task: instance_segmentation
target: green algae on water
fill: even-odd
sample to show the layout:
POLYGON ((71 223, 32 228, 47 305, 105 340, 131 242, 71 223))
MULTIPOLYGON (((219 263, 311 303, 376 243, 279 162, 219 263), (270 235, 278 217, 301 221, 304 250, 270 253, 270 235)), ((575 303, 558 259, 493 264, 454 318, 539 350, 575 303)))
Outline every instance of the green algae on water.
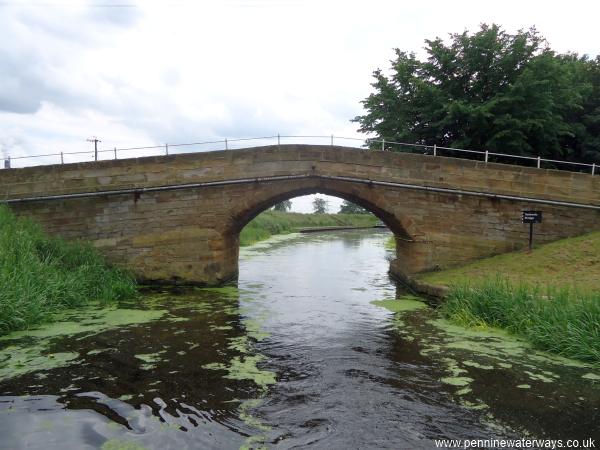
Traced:
POLYGON ((270 426, 263 424, 261 420, 251 414, 250 409, 260 406, 263 402, 262 398, 255 399, 249 399, 242 402, 239 408, 239 418, 245 423, 263 433, 250 436, 246 439, 244 445, 240 446, 240 450, 248 450, 255 449, 253 450, 265 449, 264 444, 266 440, 265 433, 271 430, 270 426), (259 448, 256 444, 260 444, 259 448))
POLYGON ((488 407, 490 406, 485 403, 480 401, 476 403, 466 400, 462 400, 461 399, 460 404, 466 408, 473 410, 482 410, 490 408, 488 407))
POLYGON ((542 374, 530 372, 525 370, 524 372, 528 375, 530 379, 537 381, 541 381, 545 383, 550 383, 555 381, 556 380, 552 377, 547 376, 542 374))
POLYGON ((472 390, 470 387, 466 387, 457 391, 456 394, 457 395, 461 396, 462 395, 466 395, 472 392, 472 390))
POLYGON ((109 348, 105 348, 103 349, 94 349, 87 352, 87 355, 94 356, 92 355, 97 355, 106 352, 113 351, 114 349, 109 348))
POLYGON ((215 326, 217 325, 212 325, 208 327, 214 331, 221 331, 232 330, 233 328, 233 327, 229 325, 215 326))
POLYGON ((582 378, 591 380, 596 381, 600 381, 600 375, 599 375, 592 373, 587 373, 583 375, 582 374, 582 378))
MULTIPOLYGON (((11 342, 8 346, 0 349, 0 380, 12 378, 32 372, 49 370, 74 364, 79 361, 79 353, 69 352, 53 353, 49 351, 51 343, 56 339, 74 335, 79 339, 97 334, 108 330, 152 321, 160 318, 167 312, 163 310, 138 310, 113 307, 98 308, 86 307, 75 312, 66 312, 61 314, 64 320, 43 325, 31 330, 19 331, 0 337, 0 342, 11 342)), ((95 355, 94 348, 86 353, 95 355)), ((107 350, 97 348, 96 353, 107 350)))
POLYGON ((148 354, 141 354, 135 355, 135 358, 142 360, 146 364, 142 364, 140 367, 145 370, 149 370, 156 367, 156 363, 160 361, 161 357, 161 354, 165 353, 165 350, 154 353, 148 354))
POLYGON ((263 424, 259 419, 254 416, 250 414, 249 410, 260 406, 263 402, 263 398, 258 398, 256 399, 249 399, 242 402, 239 408, 239 415, 240 419, 250 426, 264 432, 266 431, 270 431, 271 427, 263 424))
POLYGON ((394 313, 399 313, 417 310, 429 307, 425 303, 417 297, 407 295, 397 299, 393 299, 375 300, 370 303, 384 308, 394 313))
POLYGON ((53 323, 47 324, 28 330, 14 332, 0 337, 0 341, 12 341, 26 337, 33 338, 48 338, 86 333, 85 337, 91 336, 107 330, 130 325, 144 323, 159 319, 168 311, 164 310, 151 310, 125 309, 108 307, 108 308, 97 309, 87 308, 74 314, 62 314, 60 315, 71 320, 56 321, 53 323))
POLYGON ((202 292, 209 292, 218 294, 229 297, 238 297, 240 292, 239 288, 232 286, 223 286, 219 287, 213 287, 197 288, 197 291, 202 292))
POLYGON ((0 351, 0 380, 12 378, 40 370, 49 370, 71 364, 75 362, 79 356, 79 353, 73 352, 45 353, 45 348, 40 346, 23 347, 11 346, 0 351))
POLYGON ((469 360, 465 360, 464 362, 463 360, 463 364, 467 366, 481 369, 485 370, 489 370, 494 369, 494 366, 492 365, 488 365, 480 364, 474 361, 469 360))
POLYGON ((261 341, 270 336, 270 333, 265 332, 261 331, 261 327, 259 322, 255 320, 251 319, 245 319, 243 322, 247 332, 248 336, 256 340, 257 341, 261 341))
POLYGON ((455 386, 459 386, 463 387, 468 385, 474 380, 471 378, 467 377, 463 377, 457 376, 459 377, 445 377, 440 380, 443 383, 455 386))
POLYGON ((228 365, 221 363, 211 363, 201 366, 206 369, 217 370, 223 370, 229 372, 223 378, 237 380, 250 380, 259 386, 265 387, 276 382, 276 374, 273 372, 259 369, 257 364, 266 358, 261 355, 250 356, 246 355, 241 357, 234 357, 228 365))
POLYGON ((250 352, 249 342, 247 336, 243 335, 238 337, 228 339, 228 343, 227 348, 231 350, 235 350, 242 354, 246 354, 250 352))

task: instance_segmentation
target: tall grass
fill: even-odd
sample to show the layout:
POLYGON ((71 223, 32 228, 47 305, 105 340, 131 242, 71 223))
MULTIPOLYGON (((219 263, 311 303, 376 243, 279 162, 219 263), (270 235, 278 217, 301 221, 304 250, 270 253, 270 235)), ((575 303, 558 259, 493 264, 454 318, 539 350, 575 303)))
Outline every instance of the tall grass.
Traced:
POLYGON ((133 296, 137 290, 133 277, 123 271, 109 266, 91 246, 77 242, 67 242, 61 239, 50 238, 43 233, 39 226, 30 220, 15 217, 6 206, 0 204, 0 334, 19 329, 24 329, 34 324, 51 320, 53 313, 65 308, 76 307, 94 301, 111 301, 133 296))
POLYGON ((276 211, 265 211, 246 225, 240 234, 240 246, 246 246, 268 238, 273 235, 291 233, 297 231, 299 228, 308 227, 348 226, 365 227, 374 226, 378 220, 376 217, 370 214, 310 214, 292 213, 276 211))
POLYGON ((486 324, 490 326, 502 328, 514 334, 522 336, 539 348, 564 356, 590 362, 600 366, 600 292, 579 292, 572 288, 545 288, 524 284, 513 284, 506 279, 496 278, 477 282, 476 284, 460 284, 452 286, 446 300, 441 309, 444 315, 456 323, 466 326, 486 324))

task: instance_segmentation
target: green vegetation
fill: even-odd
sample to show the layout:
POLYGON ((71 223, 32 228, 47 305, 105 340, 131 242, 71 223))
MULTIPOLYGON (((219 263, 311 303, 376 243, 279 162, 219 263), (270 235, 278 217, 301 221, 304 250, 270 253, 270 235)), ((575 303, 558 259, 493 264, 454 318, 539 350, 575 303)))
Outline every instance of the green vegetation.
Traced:
POLYGON ((410 295, 405 295, 397 299, 393 299, 375 300, 370 303, 384 308, 392 312, 397 313, 417 310, 427 308, 427 304, 423 302, 420 298, 410 295))
POLYGON ((291 200, 288 199, 283 201, 276 204, 273 208, 276 211, 286 212, 291 210, 292 204, 291 200))
POLYGON ((313 204, 313 210, 315 214, 326 214, 328 211, 328 205, 326 200, 320 197, 316 197, 313 201, 312 206, 313 204))
MULTIPOLYGON (((463 148, 591 163, 600 163, 600 55, 593 59, 572 53, 558 54, 551 50, 545 40, 535 29, 508 34, 497 25, 483 25, 476 33, 451 34, 449 41, 439 38, 424 41, 428 59, 418 59, 415 54, 397 50, 388 76, 379 69, 374 72, 373 92, 363 103, 366 113, 353 119, 361 125, 359 131, 375 135, 375 139, 459 148, 463 148)), ((399 151, 403 149, 388 145, 387 149, 399 151)), ((373 143, 373 148, 379 148, 380 143, 373 143)))
POLYGON ((566 287, 573 287, 582 290, 600 291, 600 231, 577 237, 565 239, 544 245, 534 249, 531 253, 518 252, 508 253, 477 261, 458 268, 425 274, 417 277, 421 280, 431 284, 448 286, 452 284, 481 281, 499 276, 505 278, 514 283, 539 284, 543 286, 566 287))
POLYGON ((450 290, 441 310, 453 323, 470 327, 487 326, 503 328, 510 332, 524 337, 539 348, 565 356, 600 364, 600 231, 585 235, 562 240, 540 246, 529 253, 517 252, 509 253, 474 262, 459 268, 422 275, 419 279, 431 284, 450 286, 450 290))
POLYGON ((566 288, 549 288, 543 289, 538 286, 511 283, 505 279, 497 278, 483 281, 473 284, 461 284, 453 285, 441 309, 442 313, 453 322, 463 326, 491 326, 505 329, 511 333, 525 337, 538 348, 568 357, 590 362, 600 366, 600 292, 586 293, 566 288))
POLYGON ((53 313, 66 308, 80 306, 94 301, 107 302, 133 296, 136 292, 136 286, 132 277, 120 270, 109 266, 91 246, 47 237, 36 224, 29 220, 16 218, 6 206, 0 205, 0 334, 19 329, 25 329, 34 324, 52 320, 53 313))
POLYGON ((351 202, 346 200, 344 200, 342 204, 338 213, 347 214, 371 214, 367 210, 362 207, 351 202))
POLYGON ((385 247, 388 249, 396 249, 396 241, 395 236, 391 236, 386 240, 385 245, 385 247))
POLYGON ((296 232, 299 228, 310 227, 353 226, 360 227, 370 227, 375 225, 378 219, 374 216, 370 214, 312 214, 290 213, 275 211, 265 211, 245 226, 240 235, 240 246, 246 246, 267 239, 272 235, 296 232))

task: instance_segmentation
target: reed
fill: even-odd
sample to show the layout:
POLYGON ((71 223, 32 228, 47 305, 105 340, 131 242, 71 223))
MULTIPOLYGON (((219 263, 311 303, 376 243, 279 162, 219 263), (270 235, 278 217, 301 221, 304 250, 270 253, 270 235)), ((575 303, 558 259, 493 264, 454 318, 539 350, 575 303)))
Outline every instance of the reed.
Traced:
POLYGON ((50 238, 32 220, 16 217, 5 205, 0 205, 0 335, 13 330, 24 329, 42 322, 51 321, 54 313, 66 308, 71 308, 97 301, 109 302, 133 296, 136 292, 136 283, 131 275, 106 263, 96 250, 87 244, 79 242, 68 242, 62 239, 50 238))
POLYGON ((486 325, 505 329, 511 333, 524 337, 538 348, 564 356, 600 365, 600 291, 580 291, 572 287, 562 287, 544 286, 521 283, 517 284, 505 278, 497 277, 471 283, 461 283, 452 285, 447 298, 441 307, 442 313, 453 322, 465 326, 475 326, 486 325))

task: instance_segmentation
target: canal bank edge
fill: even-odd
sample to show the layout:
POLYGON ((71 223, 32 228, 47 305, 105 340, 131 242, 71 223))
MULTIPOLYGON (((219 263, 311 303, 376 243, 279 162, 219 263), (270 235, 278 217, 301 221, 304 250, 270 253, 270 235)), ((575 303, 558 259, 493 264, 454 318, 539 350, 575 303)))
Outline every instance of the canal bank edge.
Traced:
POLYGON ((389 274, 395 279, 403 284, 416 293, 439 300, 443 300, 447 295, 450 289, 448 286, 438 285, 431 284, 417 279, 417 278, 407 275, 401 270, 397 259, 395 259, 390 262, 389 274))
POLYGON ((515 283, 570 288, 575 287, 578 291, 600 291, 600 261, 597 256, 600 252, 600 232, 593 232, 579 236, 563 239, 537 246, 530 252, 519 251, 500 254, 444 270, 423 273, 413 277, 405 275, 400 261, 394 260, 390 263, 390 274, 416 292, 441 299, 445 298, 451 285, 482 281, 498 277, 508 279, 515 283))

